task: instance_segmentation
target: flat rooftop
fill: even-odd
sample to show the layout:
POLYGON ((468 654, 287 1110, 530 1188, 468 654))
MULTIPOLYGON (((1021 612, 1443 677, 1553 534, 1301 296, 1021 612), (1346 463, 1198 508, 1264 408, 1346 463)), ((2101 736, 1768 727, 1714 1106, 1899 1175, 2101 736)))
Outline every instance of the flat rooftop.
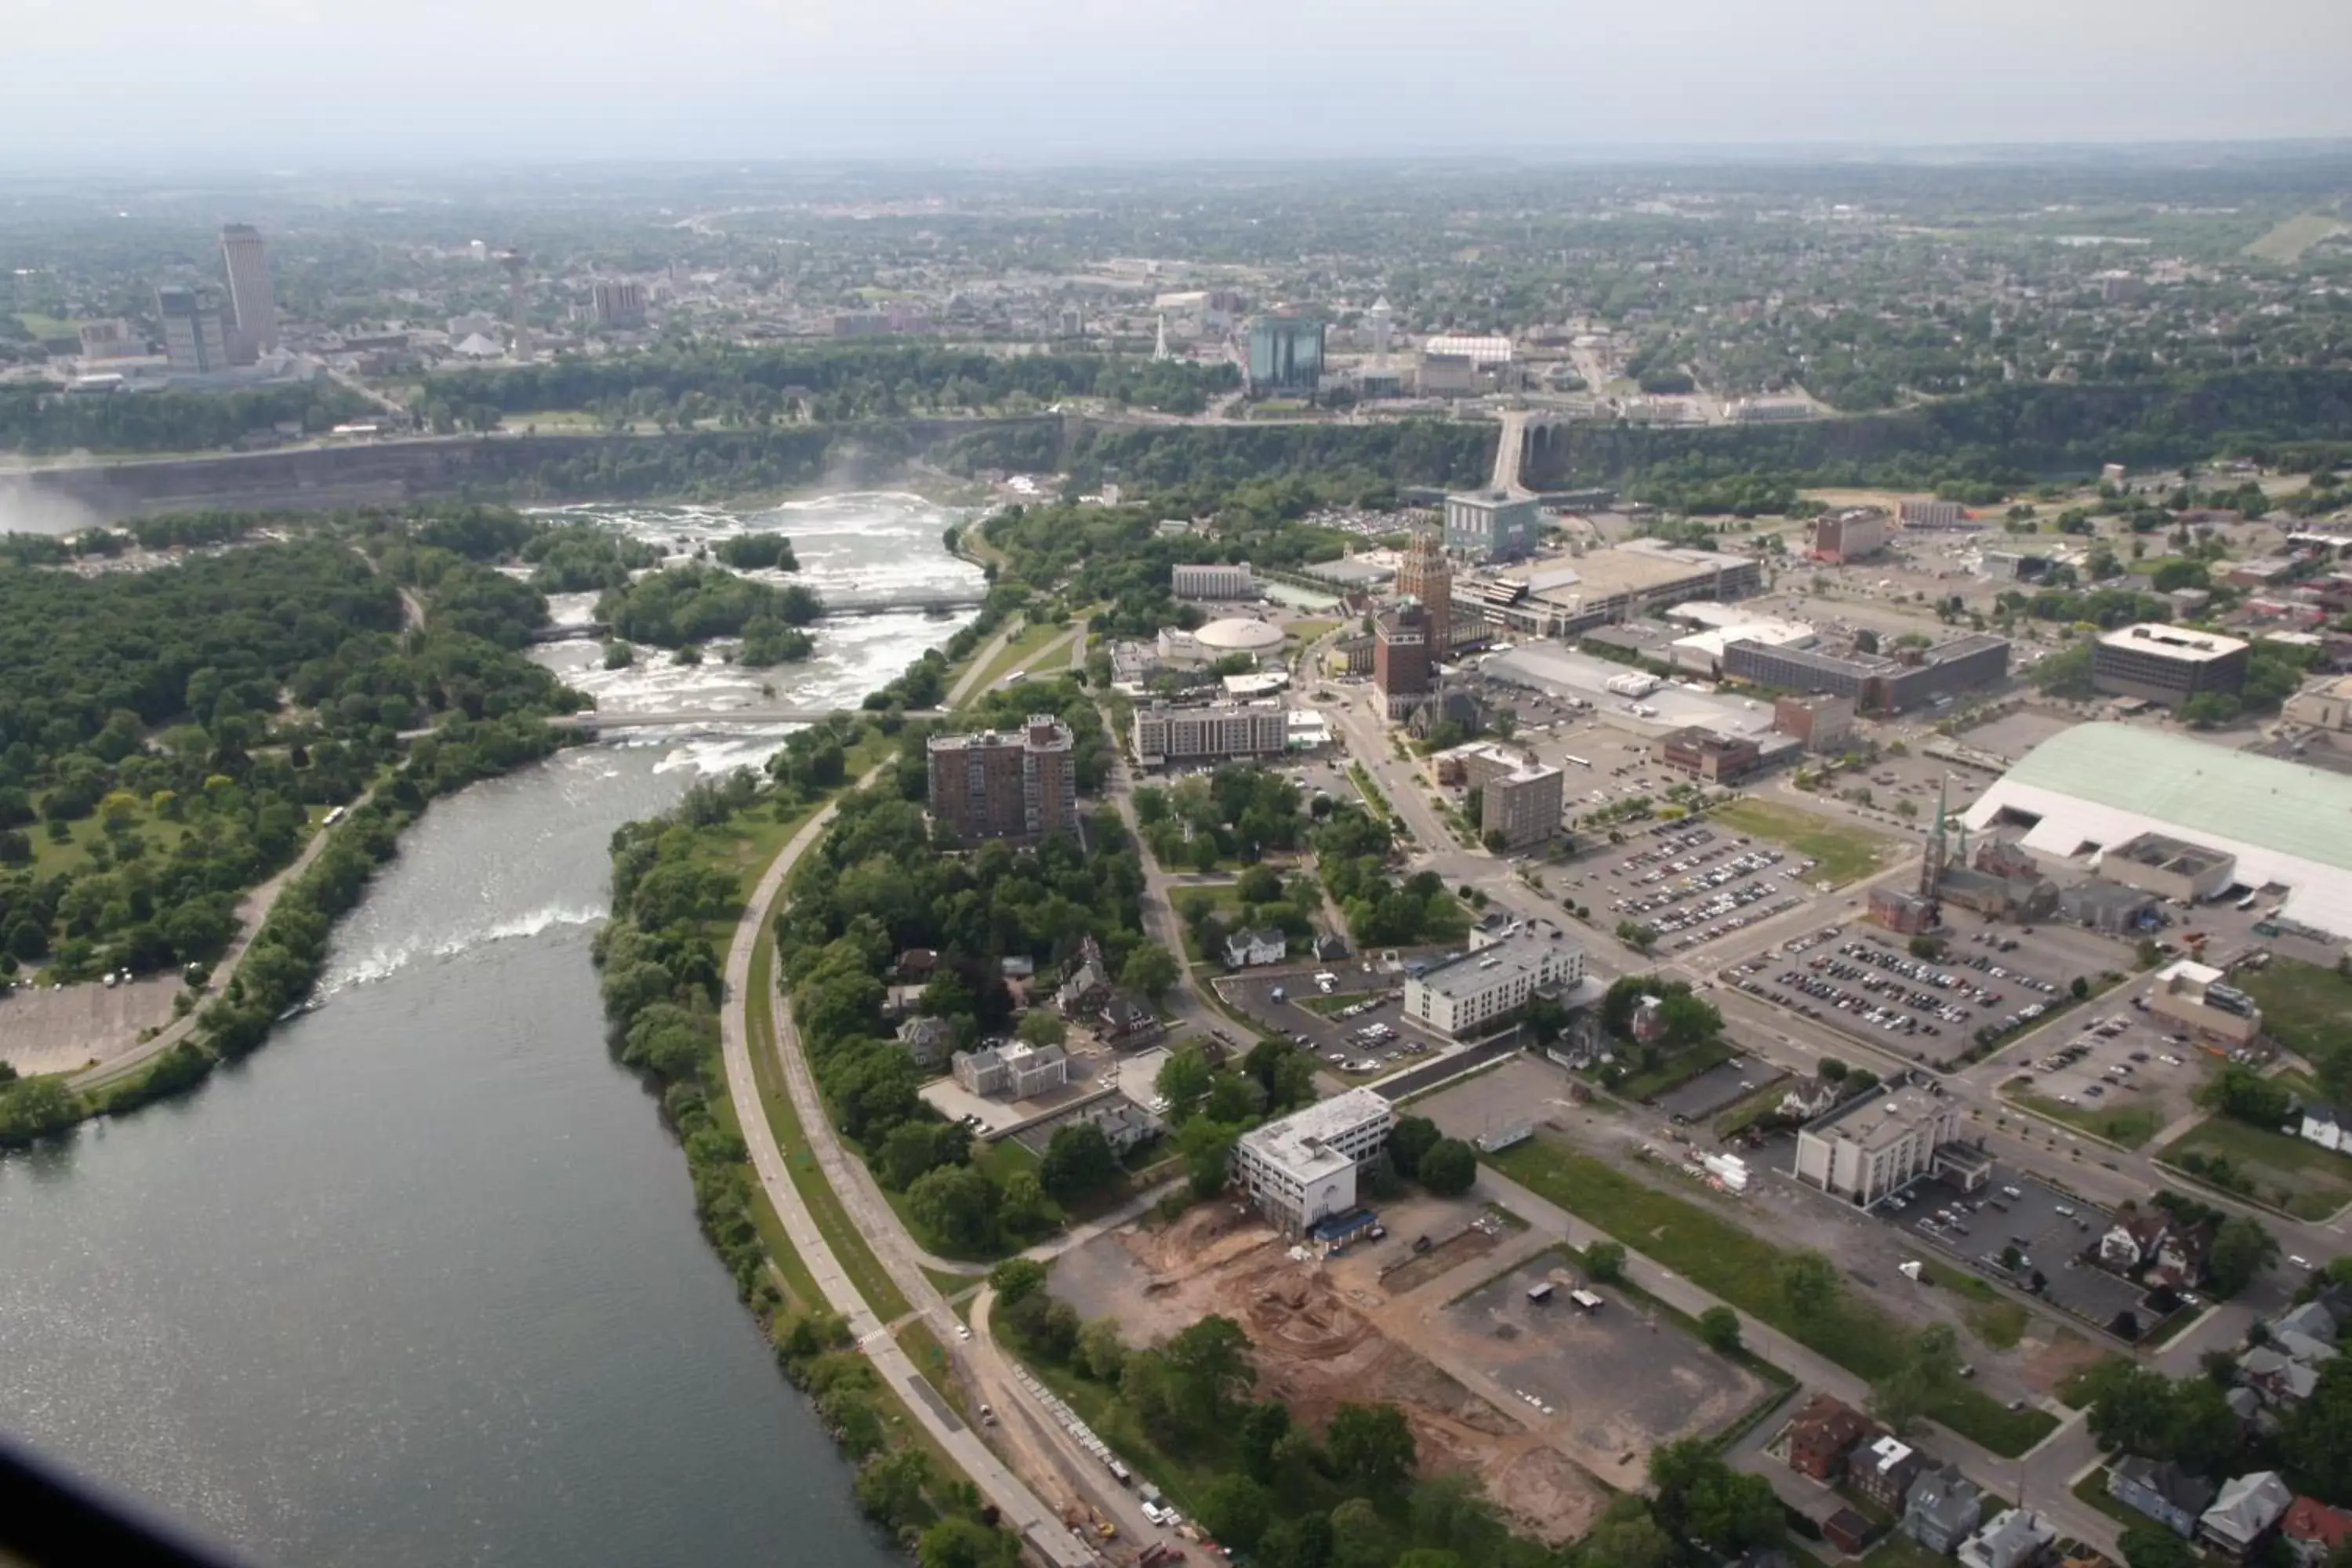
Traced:
POLYGON ((1568 945, 1565 937, 1554 942, 1549 935, 1522 932, 1469 951, 1461 957, 1430 968, 1419 977, 1421 984, 1442 996, 1454 1001, 1486 991, 1509 973, 1538 973, 1545 955, 1565 952, 1568 945))
POLYGON ((1916 1088, 1903 1088, 1887 1094, 1874 1091, 1833 1111, 1806 1130, 1814 1135, 1846 1139, 1871 1150, 1893 1142, 1949 1110, 1948 1102, 1916 1088))
POLYGON ((2153 623, 2142 623, 2105 633, 2098 639, 2102 646, 2136 650, 2184 662, 2199 663, 2210 662, 2247 649, 2250 644, 2238 638, 2181 626, 2153 623))
POLYGON ((1387 1121, 1393 1114, 1390 1102, 1369 1088, 1357 1088, 1305 1108, 1244 1134, 1239 1143, 1260 1158, 1305 1182, 1353 1166, 1353 1158, 1329 1148, 1330 1142, 1373 1121, 1387 1121))

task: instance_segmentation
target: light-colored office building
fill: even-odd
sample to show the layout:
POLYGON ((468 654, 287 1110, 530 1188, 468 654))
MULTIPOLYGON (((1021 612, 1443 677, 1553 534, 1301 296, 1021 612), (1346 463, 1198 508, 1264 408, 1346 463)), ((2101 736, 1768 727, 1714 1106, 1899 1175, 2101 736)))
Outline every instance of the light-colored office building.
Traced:
POLYGON ((1535 551, 1540 513, 1534 499, 1516 499, 1497 490, 1452 494, 1446 497, 1444 510, 1444 541, 1445 549, 1476 563, 1509 562, 1524 558, 1535 551))
POLYGON ((1213 599, 1244 599, 1254 597, 1256 592, 1249 563, 1179 563, 1171 568, 1171 592, 1180 598, 1213 599))
POLYGON ((1803 1128, 1799 1134, 1794 1170, 1797 1179, 1862 1206, 1874 1202, 1912 1180, 1935 1171, 1938 1152, 1959 1138, 1962 1117, 1955 1100, 1919 1088, 1902 1088, 1882 1094, 1874 1091, 1803 1128))
POLYGON ((1902 526, 1908 529, 1947 530, 1961 528, 1969 521, 1966 509, 1960 502, 1932 498, 1913 498, 1901 500, 1898 504, 1897 517, 1902 526))
POLYGON ((2148 994, 2149 1011, 2194 1030, 2201 1037, 2238 1047, 2249 1044, 2260 1032, 2263 1015, 2249 994, 2227 984, 2224 971, 2183 958, 2173 963, 2158 974, 2156 986, 2148 994))
POLYGON ((215 374, 232 367, 218 296, 210 289, 174 286, 156 289, 157 310, 162 321, 167 355, 172 370, 192 374, 215 374))
POLYGON ((1522 930, 1476 946, 1461 957, 1407 978, 1403 1005, 1406 1016, 1455 1039, 1475 1034, 1524 1007, 1539 991, 1572 989, 1583 977, 1585 956, 1582 947, 1553 932, 1522 930))
POLYGON ((221 241, 233 322, 227 332, 229 353, 236 363, 251 364, 262 354, 275 353, 278 347, 278 333, 273 289, 265 242, 258 230, 248 225, 232 224, 222 227, 221 241))
POLYGON ((1362 1167, 1383 1152, 1395 1117, 1389 1101, 1370 1089, 1356 1089, 1307 1107, 1244 1134, 1235 1148, 1234 1175, 1266 1219, 1291 1233, 1302 1233, 1322 1220, 1357 1207, 1358 1177, 1362 1167))
POLYGON ((1247 703, 1218 703, 1197 707, 1170 707, 1160 703, 1134 711, 1132 742, 1139 764, 1146 767, 1285 753, 1288 743, 1288 711, 1279 700, 1247 703))
POLYGON ((2101 634, 2093 653, 2093 684, 2099 692, 2138 698, 2173 707, 2193 697, 2209 693, 2234 693, 2242 688, 2250 658, 2250 646, 2242 640, 2191 628, 2157 624, 2139 624, 2101 634))

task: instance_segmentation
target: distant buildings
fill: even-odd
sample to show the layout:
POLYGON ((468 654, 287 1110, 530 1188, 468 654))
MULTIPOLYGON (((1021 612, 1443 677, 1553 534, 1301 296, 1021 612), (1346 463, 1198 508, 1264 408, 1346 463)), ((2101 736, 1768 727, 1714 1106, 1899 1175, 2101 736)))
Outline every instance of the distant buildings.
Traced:
POLYGON ((1540 991, 1573 989, 1583 978, 1585 955, 1581 947, 1559 934, 1528 929, 1472 948, 1460 958, 1433 967, 1407 980, 1403 1003, 1405 1016, 1449 1037, 1459 1038, 1501 1021, 1526 1005, 1540 991))
POLYGON ((1247 331, 1248 390, 1257 395, 1277 393, 1313 393, 1319 385, 1324 362, 1325 325, 1321 321, 1299 316, 1268 315, 1253 320, 1247 331))
POLYGON ((86 362, 143 356, 147 352, 147 344, 136 335, 127 322, 119 319, 86 321, 79 326, 78 334, 81 358, 86 362))
POLYGON ((1688 726, 1664 735, 1659 742, 1659 760, 1664 765, 1708 783, 1730 784, 1757 771, 1761 766, 1761 752, 1758 743, 1748 736, 1718 733, 1698 726, 1688 726))
POLYGON ((247 224, 225 225, 220 235, 232 316, 226 331, 230 356, 236 364, 253 364, 261 354, 277 353, 279 342, 273 289, 265 242, 257 230, 247 224))
POLYGON ((1179 598, 1217 599, 1245 599, 1255 596, 1255 588, 1248 562, 1234 563, 1176 564, 1171 571, 1171 592, 1179 598))
POLYGON ((1969 520, 1965 508, 1960 502, 1929 498, 1903 499, 1898 504, 1897 520, 1904 529, 1948 530, 1965 527, 1969 520))
POLYGON ((1864 1207, 1915 1178, 1939 1170, 1939 1153, 1957 1144, 1963 1118, 1954 1100, 1926 1089, 1907 1088, 1864 1096, 1800 1131, 1793 1173, 1800 1181, 1864 1207))
POLYGON ((1363 1167, 1383 1152, 1395 1117, 1388 1100, 1370 1089, 1355 1089, 1245 1132, 1234 1149, 1234 1176, 1265 1218, 1286 1231, 1300 1234, 1324 1219, 1357 1207, 1358 1177, 1363 1167))
POLYGON ((1888 515, 1878 508, 1847 508, 1824 514, 1814 521, 1811 546, 1812 558, 1825 563, 1841 563, 1866 559, 1884 552, 1894 532, 1888 515))
POLYGON ((1425 531, 1416 531, 1402 555, 1395 580, 1398 594, 1414 598, 1423 605, 1427 618, 1427 639, 1434 658, 1443 661, 1449 656, 1453 646, 1452 569, 1436 536, 1425 531))
POLYGON ((1477 563, 1498 563, 1522 559, 1534 552, 1539 526, 1539 507, 1533 498, 1516 499, 1498 491, 1448 494, 1444 506, 1444 541, 1445 550, 1477 563))
POLYGON ((1781 696, 1775 700, 1774 730, 1797 738, 1809 753, 1840 753, 1852 739, 1854 721, 1854 704, 1851 699, 1824 693, 1781 696))
POLYGON ((646 294, 643 284, 631 280, 598 279, 592 284, 591 311, 595 323, 602 327, 624 330, 644 327, 647 318, 646 294))
POLYGON ((950 826, 961 838, 1014 837, 1033 838, 1072 829, 1076 822, 1076 785, 1071 730, 1051 715, 1032 715, 1019 732, 987 731, 931 737, 928 743, 929 805, 934 819, 950 826))
POLYGON ((2093 653, 2093 685, 2100 692, 2137 698, 2173 708, 2195 696, 2210 693, 2235 693, 2242 688, 2250 657, 2249 644, 2235 638, 2170 625, 2140 624, 2101 634, 2093 653))
POLYGON ((156 289, 157 309, 163 325, 166 354, 173 371, 192 374, 214 374, 232 367, 219 295, 208 288, 169 286, 156 289))
MULTIPOLYGON (((1456 580, 1453 587, 1455 621, 1475 614, 1487 631, 1514 637, 1566 637, 1597 626, 1632 621, 1650 610, 1694 600, 1733 600, 1760 590, 1764 580, 1758 558, 1739 552, 1690 550, 1650 539, 1639 539, 1576 557, 1554 556, 1525 563, 1506 572, 1456 580)), ((1470 628, 1457 625, 1455 641, 1465 640, 1470 628)))
POLYGON ((1222 702, 1192 707, 1172 707, 1161 702, 1135 710, 1131 735, 1137 761, 1144 767, 1283 754, 1288 742, 1288 710, 1278 701, 1246 703, 1222 702))

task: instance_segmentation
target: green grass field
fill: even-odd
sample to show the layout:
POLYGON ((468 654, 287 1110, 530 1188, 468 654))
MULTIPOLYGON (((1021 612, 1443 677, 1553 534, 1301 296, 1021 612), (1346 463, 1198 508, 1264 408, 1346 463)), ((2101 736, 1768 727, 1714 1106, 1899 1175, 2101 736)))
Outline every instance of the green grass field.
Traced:
POLYGON ((1291 622, 1286 629, 1291 637, 1301 642, 1310 643, 1342 625, 1338 619, 1308 618, 1291 622))
POLYGON ((2304 213, 2286 218, 2245 247, 2245 254, 2281 264, 2294 262, 2312 246, 2334 234, 2341 226, 2337 220, 2322 213, 2304 213))
POLYGON ((1067 626, 1032 623, 1010 639, 985 668, 971 689, 970 696, 974 699, 994 689, 1014 671, 1024 668, 1043 649, 1071 629, 1067 626))
POLYGON ((2324 967, 2278 957, 2261 970, 2242 970, 2232 974, 2232 982, 2252 997, 2263 1011, 2264 1030, 2297 1054, 2314 1059, 2352 1047, 2352 982, 2324 967))
POLYGON ((2307 1222, 2327 1219, 2352 1199, 2352 1159, 2294 1137, 2214 1114, 2159 1152, 2159 1157, 2177 1166, 2183 1153, 2196 1153, 2210 1161, 2222 1157, 2254 1186, 2254 1196, 2307 1222))
MULTIPOLYGON (((1496 1169, 1709 1292, 1864 1378, 1878 1378, 1899 1363, 1906 1326, 1874 1306, 1844 1293, 1824 1312, 1804 1319, 1792 1312, 1774 1282, 1782 1250, 1727 1218, 1540 1136, 1488 1158, 1496 1169)), ((2021 1455, 2056 1426, 2053 1418, 2040 1410, 2011 1412, 1974 1386, 1966 1384, 1928 1413, 1954 1430, 2004 1456, 2021 1455)))
POLYGON ((2043 1117, 2070 1125, 2128 1149, 2140 1149, 2162 1129, 2163 1120, 2157 1111, 2141 1106, 2119 1105, 2102 1108, 2065 1105, 2047 1096, 2003 1088, 2002 1097, 2043 1117))
POLYGON ((1885 866, 1895 858, 1895 840, 1828 816, 1779 803, 1751 797, 1738 800, 1715 811, 1714 817, 1735 831, 1776 841, 1818 863, 1806 880, 1843 886, 1885 866))
POLYGON ((1923 1278, 1963 1298, 1967 1302, 1962 1314, 1971 1331, 1990 1349, 2003 1351, 2014 1348, 2021 1340, 2031 1319, 2026 1308, 1976 1274, 1931 1258, 1922 1259, 1923 1278))

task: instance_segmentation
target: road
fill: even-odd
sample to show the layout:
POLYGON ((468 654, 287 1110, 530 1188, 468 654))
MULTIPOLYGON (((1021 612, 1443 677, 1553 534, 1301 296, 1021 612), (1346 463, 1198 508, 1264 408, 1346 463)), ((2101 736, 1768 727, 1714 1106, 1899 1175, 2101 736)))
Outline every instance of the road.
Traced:
MULTIPOLYGON (((238 931, 214 967, 209 995, 225 992, 280 894, 313 863, 328 844, 332 830, 321 826, 290 865, 247 894, 237 909, 238 931)), ((200 1006, 169 1025, 145 1041, 68 1079, 70 1088, 85 1092, 126 1076, 194 1035, 200 1006)), ((356 810, 372 797, 373 790, 354 799, 348 809, 356 810)))
MULTIPOLYGON (((750 971, 758 942, 765 939, 769 912, 793 865, 819 837, 835 815, 829 805, 796 833, 762 876, 733 934, 726 963, 726 1004, 721 1007, 722 1053, 729 1088, 758 1177, 799 1255, 830 1305, 847 1319, 859 1347, 886 1382, 900 1393, 908 1410, 1007 1522, 1059 1568, 1096 1568, 1097 1555, 1071 1537, 1056 1514, 1005 1467, 970 1427, 933 1400, 933 1393, 844 1270, 791 1179, 761 1101, 751 1054, 746 1006, 768 1002, 751 995, 750 971)), ((795 1042, 787 1046, 789 1009, 778 1008, 778 1045, 803 1126, 829 1131, 831 1126, 795 1042)), ((918 1268, 913 1273, 929 1300, 908 1292, 944 1344, 955 1343, 952 1315, 918 1268)), ((868 784, 881 772, 877 767, 860 783, 868 784)))

